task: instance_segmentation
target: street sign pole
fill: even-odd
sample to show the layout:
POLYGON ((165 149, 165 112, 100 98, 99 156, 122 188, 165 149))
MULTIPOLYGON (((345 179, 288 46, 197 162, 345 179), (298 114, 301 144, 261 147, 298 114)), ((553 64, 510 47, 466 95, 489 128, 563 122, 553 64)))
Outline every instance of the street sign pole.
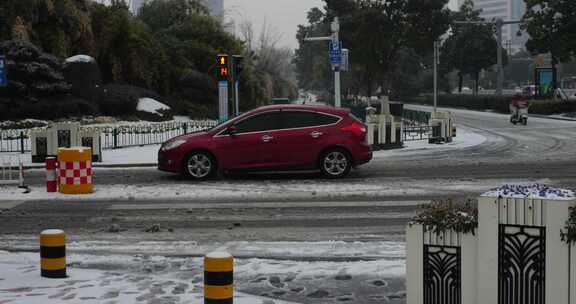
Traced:
POLYGON ((340 26, 338 17, 335 17, 333 22, 331 24, 332 35, 327 37, 308 37, 303 40, 306 41, 329 41, 329 60, 332 67, 334 71, 334 87, 335 103, 335 107, 341 107, 341 89, 340 72, 340 68, 342 64, 342 44, 339 39, 339 32, 340 26))
MULTIPOLYGON (((333 65, 334 73, 335 73, 334 77, 335 85, 335 107, 341 107, 341 91, 340 70, 340 66, 341 62, 337 62, 339 63, 333 65)), ((333 34, 333 39, 332 43, 338 46, 339 51, 334 55, 338 57, 337 61, 341 61, 342 57, 342 49, 341 44, 339 38, 339 32, 340 26, 338 17, 335 17, 331 27, 333 34)))

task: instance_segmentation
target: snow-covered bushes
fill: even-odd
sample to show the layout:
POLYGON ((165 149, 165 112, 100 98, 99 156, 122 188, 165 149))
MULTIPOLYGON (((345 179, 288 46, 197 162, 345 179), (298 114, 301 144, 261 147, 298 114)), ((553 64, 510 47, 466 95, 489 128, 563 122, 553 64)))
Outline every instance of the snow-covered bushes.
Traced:
POLYGON ((474 233, 474 231, 478 225, 478 211, 473 201, 469 200, 465 202, 457 202, 450 200, 441 200, 439 201, 433 201, 429 204, 421 206, 417 215, 411 220, 410 224, 420 224, 426 229, 438 234, 450 230, 463 233, 474 233))

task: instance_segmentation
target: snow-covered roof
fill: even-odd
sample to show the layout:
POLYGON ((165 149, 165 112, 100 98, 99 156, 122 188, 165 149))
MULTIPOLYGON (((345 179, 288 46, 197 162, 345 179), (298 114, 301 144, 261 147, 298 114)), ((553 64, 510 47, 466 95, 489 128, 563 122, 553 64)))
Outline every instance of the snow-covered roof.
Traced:
POLYGON ((137 107, 137 111, 147 112, 155 114, 160 114, 159 110, 168 110, 172 109, 168 106, 151 98, 140 98, 137 107))
POLYGON ((86 55, 78 55, 67 58, 65 61, 65 63, 72 63, 76 62, 89 63, 95 62, 95 60, 93 57, 86 55))
POLYGON ((571 190, 550 187, 542 184, 523 185, 506 184, 502 186, 491 190, 481 195, 483 196, 492 197, 515 198, 543 199, 556 200, 572 200, 576 198, 575 192, 571 190))

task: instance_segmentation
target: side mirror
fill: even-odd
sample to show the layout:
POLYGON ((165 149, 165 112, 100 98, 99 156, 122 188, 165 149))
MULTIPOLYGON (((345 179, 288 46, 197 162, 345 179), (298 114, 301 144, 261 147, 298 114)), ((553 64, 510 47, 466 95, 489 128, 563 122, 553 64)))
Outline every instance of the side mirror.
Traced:
POLYGON ((232 135, 236 134, 237 130, 236 131, 236 126, 234 125, 232 125, 228 127, 228 132, 231 136, 232 135))

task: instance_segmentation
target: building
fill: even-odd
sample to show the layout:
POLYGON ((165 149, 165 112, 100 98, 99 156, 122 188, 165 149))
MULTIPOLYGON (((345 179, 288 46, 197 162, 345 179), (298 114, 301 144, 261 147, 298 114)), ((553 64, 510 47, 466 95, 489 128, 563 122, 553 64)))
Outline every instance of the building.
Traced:
MULTIPOLYGON (((526 12, 526 5, 524 0, 472 0, 475 8, 481 10, 480 17, 487 21, 494 20, 500 18, 503 20, 520 20, 526 12)), ((517 24, 503 26, 502 31, 503 40, 502 42, 503 46, 513 53, 517 51, 525 48, 525 44, 528 39, 528 36, 526 32, 520 31, 520 26, 517 24)), ((465 0, 459 0, 458 2, 459 8, 465 0)))

